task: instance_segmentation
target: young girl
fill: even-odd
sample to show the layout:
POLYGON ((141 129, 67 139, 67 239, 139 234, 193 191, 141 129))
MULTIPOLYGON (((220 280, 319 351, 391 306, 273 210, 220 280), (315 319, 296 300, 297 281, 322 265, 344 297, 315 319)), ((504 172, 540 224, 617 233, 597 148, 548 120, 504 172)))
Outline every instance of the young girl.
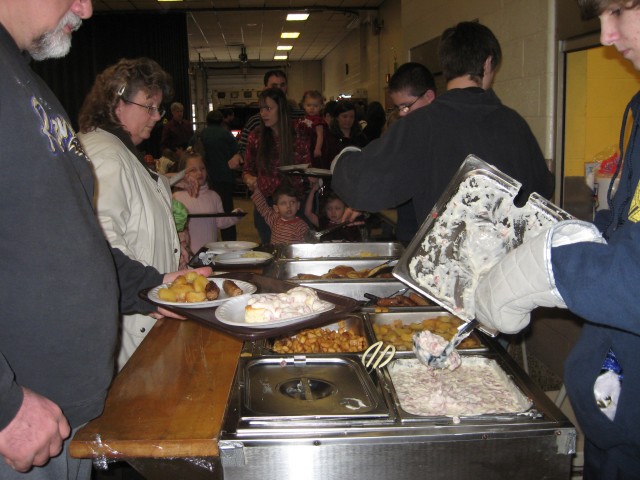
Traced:
MULTIPOLYGON (((223 213, 222 201, 219 195, 208 187, 206 169, 202 155, 187 150, 180 159, 181 169, 185 169, 185 175, 194 179, 200 187, 197 197, 193 197, 185 190, 177 191, 173 194, 174 198, 185 205, 190 214, 202 214, 223 213)), ((196 252, 207 243, 217 241, 217 230, 230 227, 239 221, 240 217, 226 217, 210 218, 204 217, 202 218, 189 218, 188 227, 190 238, 190 247, 192 252, 196 252)), ((242 213, 239 208, 232 211, 242 213)))
MULTIPOLYGON (((245 160, 242 176, 244 183, 252 190, 256 185, 266 199, 269 206, 273 205, 272 195, 285 177, 279 169, 279 167, 297 164, 311 164, 310 153, 310 129, 304 119, 290 120, 289 108, 285 95, 280 89, 270 88, 263 91, 259 96, 259 102, 261 125, 250 133, 247 142, 245 153, 245 160)), ((261 214, 255 209, 254 214, 254 223, 261 239, 261 243, 268 244, 271 238, 271 231, 261 214)), ((303 191, 303 184, 301 176, 287 176, 291 183, 301 195, 303 191)))
MULTIPOLYGON (((323 230, 337 225, 341 222, 347 205, 331 190, 325 197, 320 197, 320 215, 314 214, 314 201, 316 192, 320 189, 318 181, 312 181, 310 190, 305 205, 305 217, 319 230, 323 230)), ((357 226, 352 225, 334 231, 322 237, 321 241, 362 241, 362 236, 360 230, 357 226)))
POLYGON ((324 135, 326 124, 321 114, 323 103, 323 98, 321 93, 315 90, 311 90, 304 93, 302 99, 301 104, 305 112, 305 119, 309 125, 313 130, 315 138, 312 138, 312 162, 313 166, 322 167, 318 163, 322 156, 322 151, 324 135))

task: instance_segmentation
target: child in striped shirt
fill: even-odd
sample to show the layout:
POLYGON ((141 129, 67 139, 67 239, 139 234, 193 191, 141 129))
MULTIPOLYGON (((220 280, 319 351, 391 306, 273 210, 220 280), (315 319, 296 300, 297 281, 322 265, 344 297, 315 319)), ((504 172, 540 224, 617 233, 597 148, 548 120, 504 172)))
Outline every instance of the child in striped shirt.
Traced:
POLYGON ((271 244, 287 244, 304 242, 307 233, 309 229, 307 223, 296 214, 300 208, 300 201, 297 196, 297 191, 290 185, 283 183, 274 191, 272 196, 274 203, 271 209, 264 196, 256 184, 253 193, 251 197, 258 211, 263 217, 271 229, 271 244))

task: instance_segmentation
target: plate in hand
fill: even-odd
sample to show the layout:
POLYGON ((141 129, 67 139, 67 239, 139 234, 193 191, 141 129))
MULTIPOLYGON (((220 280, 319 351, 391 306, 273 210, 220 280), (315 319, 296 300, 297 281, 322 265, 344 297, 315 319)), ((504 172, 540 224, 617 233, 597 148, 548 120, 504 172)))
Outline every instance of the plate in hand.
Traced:
POLYGON ((171 302, 160 299, 157 292, 162 288, 168 287, 172 284, 163 284, 151 289, 148 293, 148 298, 157 304, 185 308, 209 308, 219 306, 232 299, 244 298, 257 291, 257 287, 251 283, 239 280, 229 279, 235 283, 243 292, 242 295, 234 297, 229 297, 223 289, 223 283, 226 278, 209 278, 210 281, 214 281, 220 290, 218 298, 214 300, 210 300, 199 302, 194 302, 190 303, 186 302, 171 302))

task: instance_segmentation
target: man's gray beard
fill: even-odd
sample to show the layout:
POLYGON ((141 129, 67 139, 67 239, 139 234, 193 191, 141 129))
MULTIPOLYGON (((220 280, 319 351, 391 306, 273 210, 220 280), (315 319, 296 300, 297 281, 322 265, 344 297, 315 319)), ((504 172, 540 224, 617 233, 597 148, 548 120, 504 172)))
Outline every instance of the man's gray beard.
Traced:
POLYGON ((82 23, 82 19, 73 13, 69 11, 62 19, 54 30, 45 33, 40 37, 34 41, 28 51, 35 60, 40 61, 49 58, 57 58, 64 57, 69 51, 71 47, 71 34, 67 34, 64 29, 66 25, 73 25, 73 31, 78 29, 82 23))

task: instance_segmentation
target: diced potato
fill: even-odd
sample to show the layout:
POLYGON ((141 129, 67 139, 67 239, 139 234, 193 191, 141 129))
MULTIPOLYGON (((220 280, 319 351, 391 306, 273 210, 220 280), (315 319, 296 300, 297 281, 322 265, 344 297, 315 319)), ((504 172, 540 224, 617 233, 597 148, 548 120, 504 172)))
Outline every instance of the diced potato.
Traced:
POLYGON ((164 301, 169 302, 175 302, 177 301, 177 297, 174 291, 168 288, 160 288, 157 293, 159 298, 164 301))
POLYGON ((178 301, 186 301, 186 294, 189 292, 193 292, 193 288, 192 285, 188 284, 183 284, 185 285, 172 285, 171 288, 174 292, 178 301))
POLYGON ((185 275, 186 281, 189 283, 193 283, 194 281, 199 275, 197 272, 192 270, 192 271, 187 272, 185 275))
POLYGON ((205 292, 205 289, 208 282, 208 280, 205 276, 201 275, 199 275, 194 279, 193 283, 193 287, 195 292, 205 292))
POLYGON ((185 300, 190 303, 201 302, 206 300, 206 296, 204 292, 200 292, 192 291, 191 292, 187 292, 185 295, 185 300))

